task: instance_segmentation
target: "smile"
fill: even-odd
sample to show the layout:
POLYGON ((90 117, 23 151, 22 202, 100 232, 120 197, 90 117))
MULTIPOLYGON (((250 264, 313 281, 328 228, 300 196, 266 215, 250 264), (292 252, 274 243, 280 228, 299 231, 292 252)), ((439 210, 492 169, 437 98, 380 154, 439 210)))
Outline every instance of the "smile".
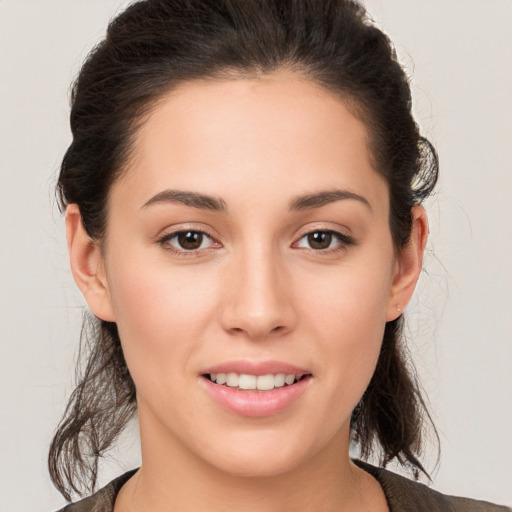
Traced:
POLYGON ((202 387, 213 401, 223 409, 239 416, 254 418, 268 417, 286 411, 299 401, 311 386, 313 379, 312 373, 268 373, 257 375, 249 373, 221 372, 210 372, 201 375, 202 387))
POLYGON ((229 372, 231 373, 212 373, 205 375, 210 381, 217 384, 240 390, 248 390, 269 391, 278 388, 291 385, 306 377, 304 374, 287 374, 283 373, 260 375, 256 375, 241 373, 229 372))

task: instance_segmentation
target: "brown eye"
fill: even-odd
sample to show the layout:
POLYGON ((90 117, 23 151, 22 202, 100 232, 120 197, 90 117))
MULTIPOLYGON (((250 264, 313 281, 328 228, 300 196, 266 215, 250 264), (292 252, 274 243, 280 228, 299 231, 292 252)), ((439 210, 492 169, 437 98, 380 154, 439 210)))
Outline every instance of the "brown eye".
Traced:
POLYGON ((298 240, 293 245, 293 247, 312 251, 316 251, 322 254, 329 254, 346 249, 350 246, 356 245, 356 241, 350 236, 344 233, 332 230, 317 230, 306 233, 298 240))
POLYGON ((177 242, 180 248, 187 250, 195 250, 199 249, 202 245, 204 236, 203 233, 195 231, 183 231, 176 235, 177 242))
POLYGON ((219 244, 212 239, 208 234, 201 231, 189 230, 185 230, 172 233, 165 236, 158 242, 163 248, 172 252, 184 254, 188 253, 193 254, 197 251, 201 251, 208 248, 219 247, 219 244))
POLYGON ((307 234, 307 240, 309 245, 312 249, 321 250, 328 249, 331 245, 333 237, 332 232, 320 231, 315 232, 307 234))

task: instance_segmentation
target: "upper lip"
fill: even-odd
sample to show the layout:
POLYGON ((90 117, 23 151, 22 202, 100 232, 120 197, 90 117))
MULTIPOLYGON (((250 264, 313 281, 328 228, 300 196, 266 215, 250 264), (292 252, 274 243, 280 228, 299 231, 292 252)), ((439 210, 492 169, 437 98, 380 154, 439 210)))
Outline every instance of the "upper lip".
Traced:
POLYGON ((243 360, 236 360, 232 361, 227 361, 207 368, 201 372, 202 375, 214 373, 233 373, 254 375, 258 376, 272 374, 293 374, 299 377, 312 373, 306 369, 285 362, 274 360, 259 361, 243 360))

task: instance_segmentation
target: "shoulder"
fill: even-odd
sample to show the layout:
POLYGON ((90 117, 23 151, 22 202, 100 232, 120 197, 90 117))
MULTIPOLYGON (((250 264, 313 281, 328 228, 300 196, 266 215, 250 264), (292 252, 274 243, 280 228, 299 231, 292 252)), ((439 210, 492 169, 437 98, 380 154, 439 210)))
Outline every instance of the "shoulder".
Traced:
POLYGON ((360 467, 372 475, 381 485, 385 494, 391 512, 498 512, 512 512, 511 508, 473 499, 446 495, 432 489, 423 484, 413 481, 387 470, 369 465, 360 461, 355 461, 360 467))
POLYGON ((137 470, 136 469, 128 472, 115 479, 92 495, 77 502, 68 505, 57 512, 112 512, 117 495, 124 484, 137 470))

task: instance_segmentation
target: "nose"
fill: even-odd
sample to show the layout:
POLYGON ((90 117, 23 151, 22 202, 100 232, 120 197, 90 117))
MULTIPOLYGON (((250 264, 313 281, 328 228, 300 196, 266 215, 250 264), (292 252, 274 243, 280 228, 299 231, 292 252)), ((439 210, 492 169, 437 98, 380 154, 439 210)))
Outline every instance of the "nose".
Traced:
POLYGON ((226 286, 224 290, 224 299, 221 309, 221 322, 224 329, 232 334, 240 334, 254 340, 261 340, 266 339, 272 335, 282 335, 291 331, 295 327, 296 317, 289 273, 277 254, 273 253, 272 249, 268 248, 260 251, 248 251, 235 257, 233 263, 229 268, 226 286))

